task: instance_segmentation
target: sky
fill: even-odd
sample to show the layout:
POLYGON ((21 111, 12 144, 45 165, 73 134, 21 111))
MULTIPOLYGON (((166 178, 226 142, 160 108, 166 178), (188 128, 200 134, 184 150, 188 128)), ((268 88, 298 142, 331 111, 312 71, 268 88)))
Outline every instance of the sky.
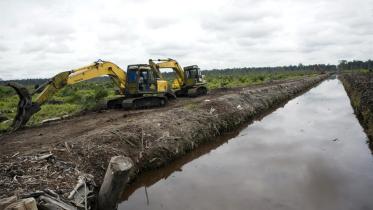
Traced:
POLYGON ((112 61, 124 69, 130 64, 147 63, 149 58, 174 58, 183 66, 197 64, 203 69, 214 69, 240 67, 271 66, 324 63, 336 64, 343 59, 351 60, 356 59, 365 60, 373 58, 373 0, 220 0, 119 0, 105 1, 93 0, 89 1, 57 0, 0 0, 1 15, 0 22, 0 78, 4 80, 26 78, 42 78, 51 77, 59 72, 69 70, 90 64, 98 59, 112 61))

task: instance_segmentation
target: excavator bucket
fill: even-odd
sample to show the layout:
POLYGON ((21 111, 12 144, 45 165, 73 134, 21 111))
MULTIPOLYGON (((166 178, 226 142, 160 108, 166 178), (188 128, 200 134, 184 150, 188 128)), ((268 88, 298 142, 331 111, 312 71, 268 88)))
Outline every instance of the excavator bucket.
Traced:
POLYGON ((14 131, 24 126, 28 121, 32 115, 40 110, 40 106, 39 105, 32 102, 32 97, 27 88, 22 85, 19 84, 14 82, 10 82, 5 85, 12 87, 17 93, 20 99, 18 104, 17 111, 16 115, 11 126, 12 127, 12 131, 14 131))

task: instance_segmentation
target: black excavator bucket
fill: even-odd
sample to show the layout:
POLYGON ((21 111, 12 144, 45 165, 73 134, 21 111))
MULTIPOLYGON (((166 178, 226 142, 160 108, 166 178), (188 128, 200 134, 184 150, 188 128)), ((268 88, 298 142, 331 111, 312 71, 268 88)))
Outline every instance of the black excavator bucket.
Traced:
POLYGON ((14 82, 10 82, 5 85, 12 87, 18 94, 20 100, 19 101, 17 109, 17 113, 15 117, 11 126, 12 127, 12 131, 14 131, 24 126, 28 121, 32 115, 40 110, 40 106, 39 105, 32 102, 32 97, 27 88, 22 85, 19 84, 14 82))

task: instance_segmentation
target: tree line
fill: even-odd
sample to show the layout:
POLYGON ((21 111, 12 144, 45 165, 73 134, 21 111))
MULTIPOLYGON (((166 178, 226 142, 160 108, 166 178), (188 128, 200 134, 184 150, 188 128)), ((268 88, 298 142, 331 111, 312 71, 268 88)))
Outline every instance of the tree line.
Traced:
POLYGON ((342 60, 339 62, 338 69, 343 70, 351 70, 364 69, 373 70, 373 60, 370 60, 370 59, 366 61, 354 60, 352 61, 342 60))
MULTIPOLYGON (((362 61, 358 60, 349 61, 345 60, 341 60, 338 65, 328 64, 321 64, 303 65, 301 62, 297 65, 280 66, 272 67, 250 67, 230 68, 220 69, 202 70, 203 74, 207 76, 226 75, 237 75, 251 73, 273 73, 287 71, 312 71, 317 72, 332 71, 336 71, 337 69, 344 70, 367 69, 373 69, 373 60, 362 61)), ((0 85, 1 85, 7 82, 15 82, 19 83, 23 85, 39 85, 43 84, 50 79, 44 78, 29 79, 7 80, 2 80, 0 77, 0 85)), ((99 77, 90 81, 95 82, 107 81, 110 79, 107 77, 99 77)), ((164 75, 167 78, 174 75, 174 72, 165 72, 164 75)))

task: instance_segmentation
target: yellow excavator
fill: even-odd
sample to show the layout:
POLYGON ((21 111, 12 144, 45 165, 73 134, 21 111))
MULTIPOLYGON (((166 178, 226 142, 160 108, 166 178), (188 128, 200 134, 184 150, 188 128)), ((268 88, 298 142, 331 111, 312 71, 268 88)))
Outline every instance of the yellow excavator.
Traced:
POLYGON ((40 111, 42 105, 49 99, 59 90, 67 85, 71 85, 79 82, 106 75, 110 77, 119 89, 119 96, 107 102, 107 108, 140 108, 162 106, 167 104, 168 99, 176 98, 175 94, 169 89, 167 81, 162 79, 160 72, 153 69, 147 64, 139 64, 129 65, 126 72, 114 63, 106 61, 99 60, 90 65, 69 71, 61 72, 53 77, 47 82, 39 87, 30 94, 27 88, 19 84, 12 82, 5 84, 15 89, 20 99, 16 116, 12 124, 12 129, 16 130, 25 125, 33 114, 40 111), (36 94, 38 94, 33 101, 32 96, 36 94))
POLYGON ((149 59, 149 66, 161 75, 160 69, 166 68, 170 68, 176 73, 176 77, 172 84, 172 90, 175 92, 176 96, 188 96, 193 97, 207 94, 208 89, 206 81, 205 81, 200 69, 197 65, 188 66, 183 68, 179 64, 176 60, 170 58, 166 59, 157 59, 155 60, 149 59))

